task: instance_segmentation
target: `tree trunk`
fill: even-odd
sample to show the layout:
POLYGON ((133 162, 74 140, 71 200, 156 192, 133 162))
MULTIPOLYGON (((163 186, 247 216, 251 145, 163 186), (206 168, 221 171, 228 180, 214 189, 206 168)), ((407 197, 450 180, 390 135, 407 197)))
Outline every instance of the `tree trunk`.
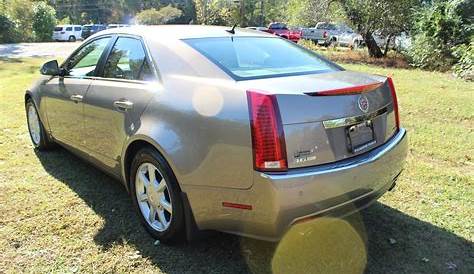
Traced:
POLYGON ((383 54, 384 57, 386 57, 389 49, 391 38, 392 40, 392 36, 390 33, 387 37, 385 47, 383 54))
POLYGON ((371 57, 378 58, 382 58, 383 56, 383 54, 380 48, 377 44, 373 37, 371 32, 367 32, 363 37, 368 49, 369 55, 371 57))

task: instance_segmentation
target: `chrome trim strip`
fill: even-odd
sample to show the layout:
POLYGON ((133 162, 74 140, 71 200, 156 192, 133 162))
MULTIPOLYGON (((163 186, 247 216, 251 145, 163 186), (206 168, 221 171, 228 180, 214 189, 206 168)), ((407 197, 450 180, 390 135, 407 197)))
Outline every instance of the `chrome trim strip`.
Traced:
POLYGON ((353 125, 367 120, 372 119, 386 112, 388 108, 387 105, 376 111, 369 114, 362 115, 358 116, 347 117, 329 120, 323 121, 323 124, 324 128, 328 129, 342 127, 353 125))

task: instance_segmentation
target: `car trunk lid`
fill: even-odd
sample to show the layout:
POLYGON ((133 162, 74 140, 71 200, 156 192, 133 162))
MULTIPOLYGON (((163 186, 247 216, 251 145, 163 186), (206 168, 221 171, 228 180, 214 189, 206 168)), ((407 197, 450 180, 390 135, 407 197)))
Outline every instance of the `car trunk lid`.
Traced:
POLYGON ((285 138, 288 168, 297 168, 333 162, 355 156, 368 151, 383 144, 394 134, 397 129, 392 93, 386 77, 346 71, 339 72, 253 80, 239 82, 248 90, 264 90, 274 95, 277 101, 285 138))

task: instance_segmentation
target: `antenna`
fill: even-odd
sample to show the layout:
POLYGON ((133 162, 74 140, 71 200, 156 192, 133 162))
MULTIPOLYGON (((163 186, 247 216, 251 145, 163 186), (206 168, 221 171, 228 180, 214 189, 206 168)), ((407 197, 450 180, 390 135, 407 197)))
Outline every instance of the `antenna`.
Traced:
POLYGON ((237 25, 238 24, 234 24, 231 30, 225 30, 228 32, 232 34, 235 34, 235 29, 237 25))

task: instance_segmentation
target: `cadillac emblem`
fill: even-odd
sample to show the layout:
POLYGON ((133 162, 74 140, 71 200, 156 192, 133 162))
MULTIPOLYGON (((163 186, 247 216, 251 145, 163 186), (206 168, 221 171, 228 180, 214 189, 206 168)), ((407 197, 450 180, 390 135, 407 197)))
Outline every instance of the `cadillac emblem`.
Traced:
POLYGON ((358 100, 358 106, 361 111, 365 113, 367 113, 369 109, 369 102, 368 98, 364 95, 361 95, 358 100))

